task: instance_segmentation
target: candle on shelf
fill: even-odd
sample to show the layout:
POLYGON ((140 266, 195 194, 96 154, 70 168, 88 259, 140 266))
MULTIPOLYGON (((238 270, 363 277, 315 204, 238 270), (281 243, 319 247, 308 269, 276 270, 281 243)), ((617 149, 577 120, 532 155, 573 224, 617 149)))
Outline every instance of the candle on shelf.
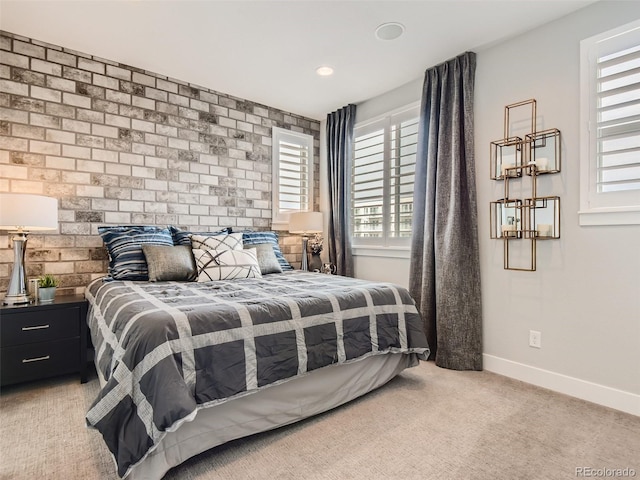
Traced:
POLYGON ((507 169, 514 167, 514 164, 510 163, 503 163, 501 166, 501 173, 503 177, 509 175, 507 176, 513 177, 511 176, 516 176, 516 172, 515 170, 511 170, 507 171, 507 169))
POLYGON ((544 157, 540 157, 542 158, 537 158, 534 160, 530 162, 530 164, 534 164, 539 172, 548 170, 548 159, 544 157))
POLYGON ((502 236, 505 237, 512 237, 516 236, 516 227, 518 227, 515 224, 511 225, 501 225, 502 236))
POLYGON ((549 237, 553 236, 553 225, 549 224, 537 224, 537 228, 538 236, 541 237, 549 237))

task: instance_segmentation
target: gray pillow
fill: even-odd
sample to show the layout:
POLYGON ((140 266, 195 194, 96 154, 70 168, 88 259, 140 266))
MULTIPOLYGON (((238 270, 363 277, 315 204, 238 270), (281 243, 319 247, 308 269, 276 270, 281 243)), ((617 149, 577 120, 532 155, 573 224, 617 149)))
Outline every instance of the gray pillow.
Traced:
POLYGON ((250 244, 244 245, 244 249, 255 248, 256 250, 258 263, 260 267, 261 273, 262 275, 273 273, 282 273, 282 268, 275 254, 272 243, 264 243, 262 244, 250 244))
POLYGON ((142 244, 142 249, 147 260, 150 281, 194 281, 196 277, 196 269, 195 262, 190 245, 166 246, 162 246, 146 244, 142 244))

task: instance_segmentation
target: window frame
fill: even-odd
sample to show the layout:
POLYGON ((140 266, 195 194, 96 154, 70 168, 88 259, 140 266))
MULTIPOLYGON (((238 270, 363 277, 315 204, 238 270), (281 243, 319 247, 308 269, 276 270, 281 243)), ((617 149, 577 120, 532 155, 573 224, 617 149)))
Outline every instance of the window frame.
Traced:
POLYGON ((277 230, 287 230, 288 226, 290 213, 300 211, 313 211, 314 195, 314 139, 312 135, 307 134, 278 127, 272 127, 272 229, 277 230), (308 172, 306 186, 308 193, 308 199, 306 209, 299 210, 287 209, 280 210, 280 153, 281 141, 285 141, 306 147, 308 152, 307 167, 308 172))
POLYGON ((581 77, 580 118, 580 199, 579 222, 581 226, 604 225, 629 225, 640 224, 640 190, 599 193, 597 186, 598 171, 597 132, 597 116, 598 96, 597 85, 598 80, 597 63, 598 56, 606 55, 632 47, 640 42, 640 19, 583 40, 580 44, 580 73, 581 77))
MULTIPOLYGON (((358 237, 354 235, 354 209, 353 198, 350 198, 349 230, 355 255, 380 256, 392 256, 406 259, 410 248, 411 237, 393 237, 389 236, 390 202, 386 201, 383 205, 383 216, 385 220, 382 237, 358 237)), ((356 137, 366 135, 382 128, 385 132, 384 145, 384 167, 385 175, 383 179, 384 191, 389 193, 390 187, 390 167, 391 159, 390 155, 391 150, 389 133, 391 126, 410 120, 419 118, 420 101, 416 101, 354 125, 354 146, 356 137)), ((349 178, 353 181, 353 170, 349 178)), ((354 189, 350 188, 352 194, 354 189)))

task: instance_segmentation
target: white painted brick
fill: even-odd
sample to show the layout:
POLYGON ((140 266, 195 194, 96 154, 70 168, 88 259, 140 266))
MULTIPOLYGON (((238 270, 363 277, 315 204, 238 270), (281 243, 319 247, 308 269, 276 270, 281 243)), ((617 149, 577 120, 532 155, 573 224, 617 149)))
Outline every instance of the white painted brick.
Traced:
POLYGON ((105 212, 105 222, 112 224, 131 224, 131 214, 123 212, 105 212))
POLYGON ((54 155, 59 156, 61 150, 59 145, 54 143, 37 141, 31 140, 29 147, 29 151, 33 153, 39 153, 47 155, 54 155))
POLYGON ((255 184, 255 182, 254 181, 238 178, 237 181, 237 187, 239 188, 250 189, 254 188, 255 184))
POLYGON ((131 104, 131 95, 123 92, 111 90, 106 90, 106 100, 118 103, 129 105, 131 104))
POLYGON ((131 201, 119 200, 119 210, 125 212, 144 212, 144 203, 140 201, 131 201))
POLYGON ((136 165, 140 166, 144 165, 144 156, 142 155, 135 154, 124 152, 120 152, 119 159, 120 163, 132 165, 136 165))
POLYGON ((231 148, 229 148, 228 151, 228 157, 234 159, 241 160, 246 158, 246 152, 244 151, 231 148))
POLYGON ((210 171, 211 175, 220 176, 224 177, 228 176, 228 168, 224 167, 216 166, 211 165, 213 166, 210 166, 210 171))
POLYGON ((104 198, 104 187, 100 186, 78 185, 77 188, 77 195, 83 197, 89 197, 104 198))
POLYGON ((150 87, 146 87, 145 90, 145 96, 151 99, 160 101, 165 102, 167 101, 168 94, 164 91, 155 89, 150 87))
POLYGON ((193 173, 205 174, 209 174, 209 166, 210 165, 192 162, 189 165, 189 171, 193 173))
POLYGON ((128 165, 124 165, 115 163, 109 163, 105 165, 105 171, 107 174, 127 176, 131 176, 132 167, 128 165))
POLYGON ((75 159, 66 158, 55 156, 45 156, 45 164, 47 168, 75 170, 75 166, 76 162, 75 159))
POLYGON ((104 123, 104 114, 103 112, 84 109, 77 109, 77 113, 76 118, 79 120, 86 121, 94 123, 104 123))
POLYGON ((167 167, 167 159, 158 157, 146 156, 144 162, 145 166, 157 168, 166 169, 167 167))
POLYGON ((198 217, 196 216, 183 215, 179 215, 178 219, 178 223, 181 225, 198 225, 198 217))
POLYGON ((135 83, 137 83, 151 87, 155 87, 156 83, 155 78, 147 75, 136 72, 133 72, 133 76, 132 81, 135 83))
POLYGON ((165 203, 149 202, 145 202, 144 207, 144 211, 150 213, 167 213, 167 204, 165 203))
MULTIPOLYGON (((156 192, 151 190, 133 190, 132 193, 132 199, 134 200, 147 201, 155 201, 156 192)), ((165 205, 167 204, 163 204, 161 205, 165 205)))
MULTIPOLYGON (((69 274, 74 273, 74 262, 66 262, 59 261, 55 262, 44 262, 44 272, 47 274, 52 274, 56 275, 63 274, 69 274)), ((74 228, 71 233, 80 233, 74 228)), ((63 233, 68 233, 64 228, 60 230, 63 233)), ((62 224, 62 227, 64 227, 68 224, 62 224)), ((88 231, 86 232, 82 232, 87 234, 90 232, 88 231)))
POLYGON ((151 144, 161 146, 167 146, 168 142, 166 137, 153 134, 149 133, 145 133, 145 141, 147 144, 151 144))
POLYGON ((27 96, 29 95, 29 86, 26 84, 16 82, 8 80, 0 79, 0 91, 4 93, 12 94, 16 95, 27 96))
POLYGON ((172 137, 177 137, 177 129, 178 128, 165 125, 159 124, 157 125, 156 126, 156 133, 162 135, 164 135, 172 137))
POLYGON ((156 87, 159 89, 167 91, 171 93, 177 93, 178 89, 178 87, 175 83, 160 79, 156 79, 156 87))
POLYGON ((131 81, 131 71, 118 67, 110 65, 106 65, 106 75, 112 77, 124 80, 131 81))
POLYGON ((87 122, 80 121, 69 119, 62 119, 62 129, 79 133, 90 134, 91 132, 91 124, 87 122))
POLYGON ((71 105, 88 109, 91 108, 91 99, 87 97, 66 92, 64 92, 63 95, 63 100, 62 100, 64 104, 71 105))
POLYGON ((155 155, 156 153, 155 147, 152 145, 148 145, 137 143, 133 143, 132 146, 132 152, 137 154, 146 155, 155 155))
POLYGON ((90 183, 91 178, 89 173, 77 172, 72 172, 62 171, 62 181, 65 183, 80 184, 85 185, 90 183))
POLYGON ((62 90, 68 92, 76 92, 76 82, 62 78, 50 76, 46 77, 46 83, 47 87, 55 89, 62 90))
POLYGON ((77 162, 77 169, 80 171, 96 173, 104 173, 105 168, 105 164, 102 162, 88 160, 84 160, 78 159, 77 162))
POLYGON ((205 175, 199 175, 200 183, 202 184, 215 186, 218 185, 218 178, 217 176, 205 175))
POLYGON ((95 73, 100 74, 105 74, 105 65, 101 63, 91 60, 83 58, 79 58, 77 66, 81 69, 88 70, 95 73))
POLYGON ((76 56, 51 49, 47 49, 47 55, 46 57, 49 61, 66 65, 73 67, 77 66, 76 65, 76 56))
POLYGON ((31 97, 50 101, 57 102, 57 103, 61 102, 62 95, 59 91, 32 85, 31 88, 31 97))
POLYGON ((234 119, 244 121, 245 119, 245 113, 234 110, 229 110, 229 117, 234 119))
POLYGON ((44 186, 42 182, 38 182, 21 180, 11 180, 11 187, 12 193, 21 193, 42 194, 44 190, 44 186))
POLYGON ((189 208, 189 213, 192 215, 205 215, 205 216, 209 214, 209 206, 203 205, 190 205, 189 208))
POLYGON ((206 112, 209 112, 209 104, 192 98, 191 100, 190 98, 190 108, 206 112))
POLYGON ((0 177, 5 177, 15 179, 22 179, 26 180, 28 177, 28 168, 25 166, 10 165, 6 165, 0 164, 0 177))
POLYGON ((11 70, 9 66, 4 65, 0 65, 0 78, 2 78, 9 79, 11 76, 11 70))
POLYGON ((91 199, 91 208, 98 211, 117 210, 118 206, 118 201, 114 199, 91 199))
POLYGON ((147 98, 136 96, 132 96, 132 105, 137 107, 151 110, 155 110, 156 104, 154 100, 147 98))
POLYGON ((108 77, 103 75, 95 74, 93 76, 93 84, 99 86, 114 90, 118 90, 119 86, 119 81, 113 78, 108 77))
POLYGON ((127 128, 127 129, 131 127, 131 119, 126 117, 110 114, 105 114, 105 124, 123 128, 127 128))
POLYGON ((184 107, 188 107, 189 105, 189 97, 174 94, 170 94, 169 93, 168 98, 169 103, 177 105, 184 107))
POLYGON ((131 127, 133 130, 137 130, 146 132, 155 133, 155 124, 151 122, 145 121, 144 120, 132 119, 132 123, 131 127))
POLYGON ((68 157, 76 158, 91 159, 91 149, 86 147, 82 147, 71 145, 62 145, 62 155, 68 157))
POLYGON ((200 100, 210 103, 214 104, 218 104, 219 99, 218 95, 208 92, 200 90, 200 96, 199 94, 200 100))
POLYGON ((92 126, 92 134, 95 135, 111 138, 118 138, 118 128, 114 127, 94 124, 92 126))
POLYGON ((189 141, 175 138, 169 138, 168 141, 168 145, 170 148, 174 148, 178 149, 187 150, 189 149, 189 141))
POLYGON ((1 62, 5 64, 22 68, 29 69, 29 58, 25 56, 3 51, 2 53, 1 62))
POLYGON ((74 144, 76 140, 76 136, 74 133, 56 130, 47 129, 46 134, 46 140, 52 142, 61 143, 74 144))
POLYGON ((237 121, 233 119, 225 117, 218 117, 218 119, 219 125, 235 129, 236 127, 237 121))
POLYGON ((92 151, 92 159, 97 160, 116 163, 118 162, 119 154, 118 152, 106 150, 97 149, 93 148, 92 151))
POLYGON ((156 178, 156 170, 153 168, 137 166, 133 166, 132 169, 132 176, 137 177, 147 178, 154 179, 156 178))
POLYGON ((0 120, 8 121, 15 123, 29 123, 29 113, 27 112, 5 108, 0 108, 0 120))
POLYGON ((190 183, 198 183, 199 179, 199 175, 187 172, 179 172, 179 179, 181 182, 190 183))
POLYGON ((237 129, 241 131, 245 131, 251 133, 253 132, 253 125, 244 122, 238 121, 237 124, 237 129))
MULTIPOLYGON (((145 188, 151 190, 167 191, 168 182, 159 180, 146 179, 145 182, 145 188)), ((170 182, 173 183, 175 182, 170 182)))

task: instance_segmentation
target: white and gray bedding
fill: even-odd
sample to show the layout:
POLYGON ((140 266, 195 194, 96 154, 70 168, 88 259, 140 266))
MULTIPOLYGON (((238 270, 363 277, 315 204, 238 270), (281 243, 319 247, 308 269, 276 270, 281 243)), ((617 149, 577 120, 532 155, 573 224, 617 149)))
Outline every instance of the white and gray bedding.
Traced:
POLYGON ((258 278, 200 283, 168 282, 94 281, 85 292, 90 304, 88 320, 96 353, 96 368, 106 384, 86 416, 88 425, 100 431, 117 464, 119 476, 124 476, 159 444, 166 433, 193 419, 199 409, 219 404, 283 382, 319 368, 356 361, 369 356, 391 353, 417 354, 426 359, 428 348, 419 315, 407 291, 397 286, 313 273, 288 272, 258 278))

